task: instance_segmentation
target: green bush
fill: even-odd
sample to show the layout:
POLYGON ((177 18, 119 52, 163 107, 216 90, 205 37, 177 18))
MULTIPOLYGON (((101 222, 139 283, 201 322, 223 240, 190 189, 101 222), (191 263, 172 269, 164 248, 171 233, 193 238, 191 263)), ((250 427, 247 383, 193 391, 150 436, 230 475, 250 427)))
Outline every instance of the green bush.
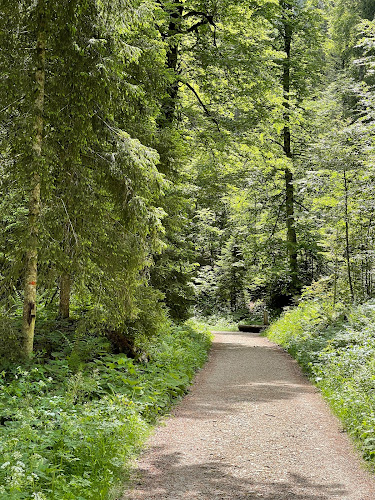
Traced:
POLYGON ((5 359, 5 364, 8 364, 14 362, 18 359, 20 359, 20 354, 21 350, 20 348, 21 326, 19 321, 17 322, 9 318, 9 317, 5 312, 0 315, 0 361, 5 359))
POLYGON ((207 325, 211 330, 218 331, 238 331, 238 320, 236 321, 233 317, 233 315, 213 314, 209 316, 198 316, 195 318, 196 324, 203 325, 201 326, 207 325))
POLYGON ((303 302, 297 307, 284 313, 267 331, 268 337, 282 346, 294 357, 317 385, 343 423, 344 427, 354 438, 364 457, 375 471, 375 302, 371 301, 363 305, 348 309, 344 320, 342 314, 344 309, 340 304, 335 311, 326 301, 315 299, 303 302))
POLYGON ((78 372, 69 359, 57 357, 47 362, 36 361, 28 366, 16 366, 0 374, 0 500, 32 499, 97 500, 114 498, 117 485, 124 479, 130 459, 137 451, 146 437, 151 424, 161 415, 167 411, 176 399, 184 394, 196 371, 205 361, 210 344, 209 334, 190 323, 172 329, 149 346, 149 362, 138 363, 122 354, 113 355, 103 352, 97 358, 83 364, 78 372))

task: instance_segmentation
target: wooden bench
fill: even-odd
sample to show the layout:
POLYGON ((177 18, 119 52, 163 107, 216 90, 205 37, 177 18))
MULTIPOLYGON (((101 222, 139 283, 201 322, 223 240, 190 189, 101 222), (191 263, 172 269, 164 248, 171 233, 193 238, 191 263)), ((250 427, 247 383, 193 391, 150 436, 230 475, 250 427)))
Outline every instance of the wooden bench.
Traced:
POLYGON ((254 325, 242 324, 238 324, 238 330, 243 332, 247 332, 258 333, 265 329, 268 326, 269 322, 268 311, 264 309, 263 316, 263 325, 254 325))
POLYGON ((242 332, 247 332, 258 333, 262 331, 265 327, 265 325, 253 325, 239 324, 238 326, 238 330, 242 332))

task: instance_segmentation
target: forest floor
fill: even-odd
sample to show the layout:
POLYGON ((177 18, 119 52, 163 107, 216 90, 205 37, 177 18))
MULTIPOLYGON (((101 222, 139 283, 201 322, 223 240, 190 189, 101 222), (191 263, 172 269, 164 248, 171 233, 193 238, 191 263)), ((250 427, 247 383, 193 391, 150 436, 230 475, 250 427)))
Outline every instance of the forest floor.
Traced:
POLYGON ((296 362, 280 348, 266 339, 255 334, 234 332, 215 332, 215 338, 208 363, 198 375, 190 392, 152 436, 148 448, 138 462, 132 474, 132 486, 126 493, 123 499, 140 500, 173 500, 250 499, 261 498, 268 500, 301 499, 330 499, 375 500, 375 479, 366 471, 348 438, 316 389, 301 372, 296 362))

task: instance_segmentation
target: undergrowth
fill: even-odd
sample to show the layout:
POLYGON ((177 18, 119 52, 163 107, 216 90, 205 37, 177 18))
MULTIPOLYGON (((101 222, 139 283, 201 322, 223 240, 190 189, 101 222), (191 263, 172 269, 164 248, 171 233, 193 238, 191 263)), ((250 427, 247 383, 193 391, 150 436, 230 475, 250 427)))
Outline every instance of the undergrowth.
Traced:
POLYGON ((211 330, 216 331, 237 331, 238 329, 237 322, 233 318, 229 316, 217 315, 213 315, 209 316, 197 316, 195 319, 196 323, 202 326, 205 326, 211 330))
POLYGON ((259 312, 252 313, 247 310, 242 310, 236 313, 220 313, 208 315, 201 315, 197 314, 195 318, 196 322, 201 325, 206 325, 210 330, 219 331, 238 331, 238 324, 256 324, 263 325, 263 309, 259 312))
POLYGON ((344 427, 353 438, 373 471, 375 471, 375 302, 371 301, 359 306, 354 307, 349 311, 339 304, 334 308, 325 300, 308 300, 302 302, 299 306, 286 312, 275 322, 270 327, 266 333, 269 338, 282 346, 298 361, 309 376, 318 386, 336 414, 341 420, 344 427))
POLYGON ((137 362, 121 354, 115 355, 100 351, 96 358, 79 365, 60 353, 54 353, 54 359, 46 360, 36 358, 31 364, 19 366, 11 365, 0 373, 0 500, 32 499, 101 500, 117 497, 119 493, 117 489, 124 479, 131 459, 145 440, 151 425, 155 423, 158 417, 166 413, 174 401, 185 393, 196 371, 205 361, 210 344, 210 334, 191 322, 172 329, 148 347, 148 361, 137 362))

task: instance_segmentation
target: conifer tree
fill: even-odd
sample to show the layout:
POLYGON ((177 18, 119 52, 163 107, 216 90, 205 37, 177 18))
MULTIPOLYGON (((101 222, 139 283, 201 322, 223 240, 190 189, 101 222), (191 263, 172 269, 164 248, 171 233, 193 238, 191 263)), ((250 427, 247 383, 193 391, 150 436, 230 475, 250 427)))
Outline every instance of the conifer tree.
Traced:
MULTIPOLYGON (((25 190, 27 178, 31 185, 29 216, 25 219, 15 248, 9 250, 12 261, 25 262, 17 268, 26 275, 22 352, 27 356, 31 354, 36 312, 36 274, 38 261, 39 287, 48 288, 57 280, 60 288, 60 315, 68 317, 71 287, 77 282, 77 290, 86 290, 87 300, 113 308, 113 324, 118 324, 138 314, 141 298, 140 288, 147 287, 147 280, 142 278, 145 268, 150 265, 152 253, 160 248, 161 219, 164 213, 155 206, 164 182, 156 167, 158 156, 156 152, 128 134, 125 121, 126 108, 132 105, 132 92, 141 91, 132 81, 134 68, 142 54, 142 49, 136 46, 137 30, 152 23, 152 19, 142 19, 125 10, 120 0, 110 6, 94 0, 79 0, 60 2, 41 0, 36 3, 18 2, 13 9, 12 24, 9 28, 12 38, 7 51, 1 54, 5 70, 3 77, 14 95, 2 94, 1 107, 3 116, 8 122, 3 134, 1 147, 9 159, 6 173, 15 191, 25 190), (35 47, 32 58, 24 51, 25 46, 35 47)), ((13 288, 20 275, 9 278, 13 288)), ((5 4, 2 15, 11 11, 5 4)), ((9 197, 11 203, 16 197, 9 197)))

